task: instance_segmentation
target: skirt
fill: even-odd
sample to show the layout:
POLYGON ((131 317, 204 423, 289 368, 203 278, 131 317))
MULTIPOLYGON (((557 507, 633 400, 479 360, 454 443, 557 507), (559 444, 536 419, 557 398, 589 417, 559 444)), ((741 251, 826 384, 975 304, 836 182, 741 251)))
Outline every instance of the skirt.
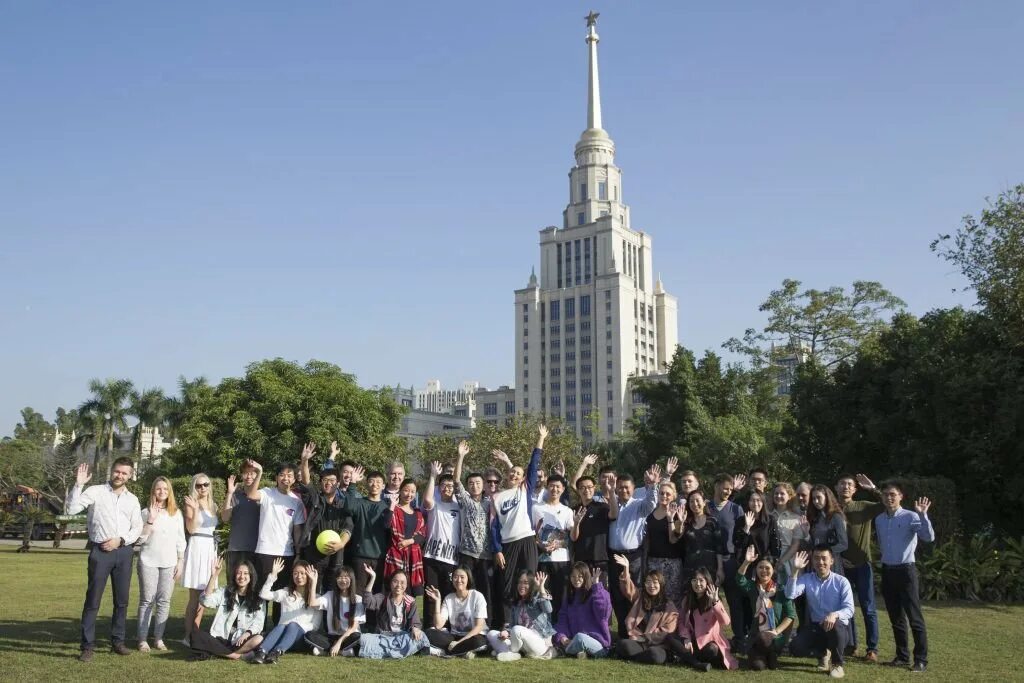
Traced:
POLYGON ((201 590, 206 588, 210 579, 213 564, 217 556, 217 547, 215 539, 211 536, 194 535, 189 538, 185 554, 182 576, 182 587, 201 590))
POLYGON ((675 605, 679 604, 684 594, 683 576, 682 567, 683 563, 681 558, 665 558, 647 557, 647 571, 656 570, 661 572, 665 578, 665 592, 668 599, 675 605))

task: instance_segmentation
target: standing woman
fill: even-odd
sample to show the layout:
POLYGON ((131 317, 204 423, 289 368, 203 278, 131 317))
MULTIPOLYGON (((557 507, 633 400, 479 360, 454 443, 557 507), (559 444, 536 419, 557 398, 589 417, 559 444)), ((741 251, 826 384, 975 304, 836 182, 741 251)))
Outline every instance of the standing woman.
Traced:
MULTIPOLYGON (((745 556, 748 547, 754 547, 756 556, 768 559, 780 558, 782 550, 777 523, 773 515, 769 512, 767 502, 760 492, 752 491, 747 500, 747 508, 744 518, 738 522, 734 534, 734 546, 737 556, 741 558, 745 556)), ((748 578, 752 578, 754 567, 751 566, 748 578)))
POLYGON ((141 652, 149 652, 148 636, 151 621, 155 613, 153 632, 155 639, 154 647, 158 650, 167 650, 163 637, 169 612, 171 595, 176 581, 182 573, 186 546, 183 517, 177 507, 170 481, 161 475, 152 484, 148 507, 142 511, 143 529, 137 544, 142 548, 137 565, 140 590, 138 617, 138 647, 141 652))
POLYGON ((550 620, 553 611, 551 597, 545 586, 548 576, 543 572, 534 573, 524 570, 518 575, 516 598, 513 602, 510 618, 501 631, 492 630, 487 633, 487 640, 499 661, 512 661, 519 660, 524 652, 528 658, 551 659, 554 653, 551 638, 555 631, 550 620))
POLYGON ((677 494, 675 486, 671 481, 660 483, 658 490, 658 506, 646 519, 646 542, 645 546, 647 571, 658 570, 664 578, 664 589, 668 600, 674 605, 678 604, 682 596, 682 573, 683 561, 682 556, 681 533, 676 532, 675 519, 685 520, 685 508, 676 502, 677 494))
POLYGON ((476 652, 486 650, 488 646, 486 635, 487 604, 482 594, 472 589, 472 580, 468 570, 460 566, 453 571, 451 579, 454 590, 442 599, 439 590, 433 586, 426 587, 425 592, 433 601, 435 607, 434 622, 435 626, 427 630, 426 634, 432 648, 437 648, 447 655, 462 655, 469 659, 474 658, 476 652), (442 629, 446 622, 450 625, 447 630, 442 629))
POLYGON ((203 609, 200 603, 200 596, 208 585, 214 564, 217 558, 217 545, 214 533, 218 519, 218 507, 213 498, 211 480, 205 473, 199 473, 192 478, 189 493, 184 500, 184 521, 186 530, 190 535, 186 548, 182 578, 182 585, 190 591, 185 613, 185 636, 182 643, 189 647, 192 631, 198 628, 203 616, 203 609))
MULTIPOLYGON (((662 642, 677 629, 678 610, 675 605, 667 599, 664 576, 657 570, 648 570, 644 578, 642 591, 638 591, 626 569, 619 578, 623 592, 633 603, 626 619, 627 638, 619 640, 617 647, 618 655, 623 659, 648 664, 664 664, 668 658, 668 653, 662 642)), ((628 569, 629 559, 622 555, 615 555, 613 560, 628 569)))
POLYGON ((805 518, 799 508, 799 503, 792 485, 787 482, 781 482, 773 490, 773 497, 775 505, 772 515, 775 519, 782 555, 776 565, 776 573, 778 577, 778 583, 784 584, 793 573, 792 559, 795 554, 809 538, 809 530, 805 518))
POLYGON ((730 616, 719 600, 718 588, 713 582, 710 572, 704 567, 699 567, 692 577, 682 603, 678 620, 678 633, 667 637, 665 642, 676 657, 686 664, 700 671, 709 672, 713 666, 724 669, 737 669, 738 663, 731 653, 729 644, 721 630, 730 624, 730 616))
POLYGON ((576 562, 570 573, 567 597, 558 619, 554 641, 566 655, 584 659, 588 657, 601 658, 606 656, 611 645, 609 622, 612 612, 611 597, 600 581, 600 569, 591 570, 585 562, 576 562))
POLYGON ((424 583, 423 544, 426 538, 426 524, 422 512, 413 506, 417 493, 416 482, 411 479, 405 479, 400 486, 398 494, 399 503, 392 512, 391 526, 391 541, 385 555, 384 566, 384 577, 387 581, 397 572, 402 571, 408 578, 408 592, 415 597, 421 595, 424 583))
MULTIPOLYGON (((812 546, 816 548, 823 546, 829 547, 834 558, 841 558, 848 547, 848 538, 846 520, 845 516, 836 498, 831 489, 823 485, 818 484, 813 486, 811 490, 810 503, 807 510, 807 516, 812 546)), ((833 572, 843 575, 843 565, 842 561, 836 561, 833 567, 833 572)))
POLYGON ((752 670, 777 669, 779 655, 787 642, 790 630, 796 619, 796 612, 793 603, 774 580, 774 568, 770 558, 763 557, 759 560, 754 545, 746 547, 744 560, 736 577, 738 587, 746 594, 752 613, 752 622, 748 636, 748 664, 752 670), (750 565, 754 565, 754 580, 748 579, 750 565))
POLYGON ((688 583, 699 569, 703 568, 713 577, 724 579, 724 557, 726 549, 717 520, 707 514, 706 502, 703 493, 698 489, 690 493, 686 500, 686 510, 684 521, 680 523, 678 516, 674 521, 677 530, 681 528, 684 552, 683 569, 683 579, 688 583))

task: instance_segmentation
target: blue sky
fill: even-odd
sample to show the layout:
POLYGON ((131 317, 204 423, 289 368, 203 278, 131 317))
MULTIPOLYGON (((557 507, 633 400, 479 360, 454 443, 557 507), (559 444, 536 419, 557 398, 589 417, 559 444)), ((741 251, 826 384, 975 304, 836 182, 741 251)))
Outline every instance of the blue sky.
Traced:
MULTIPOLYGON (((90 377, 130 377, 139 386, 173 389, 178 375, 222 378, 261 358, 324 359, 355 373, 364 385, 476 379, 489 387, 513 381, 513 289, 524 286, 538 255, 538 230, 561 219, 574 144, 586 123, 585 3, 283 3, 250 1, 217 3, 0 3, 0 434, 10 433, 24 405, 45 413, 83 401, 90 377)), ((764 321, 756 307, 785 277, 820 288, 874 278, 905 299, 914 313, 973 300, 951 292, 961 278, 927 249, 931 239, 1024 177, 1024 90, 1022 86, 1024 5, 1016 2, 759 3, 605 2, 599 24, 604 123, 614 140, 635 227, 653 234, 655 268, 680 302, 680 342, 701 351, 764 321)))

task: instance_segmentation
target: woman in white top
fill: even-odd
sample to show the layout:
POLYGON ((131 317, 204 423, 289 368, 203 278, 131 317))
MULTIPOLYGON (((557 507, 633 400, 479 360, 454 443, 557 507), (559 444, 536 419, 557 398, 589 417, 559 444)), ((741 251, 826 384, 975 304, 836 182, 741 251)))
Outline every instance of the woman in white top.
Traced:
POLYGON ((204 607, 217 610, 208 634, 201 629, 194 630, 192 636, 192 660, 208 659, 211 655, 234 660, 242 658, 261 644, 262 637, 261 633, 266 616, 265 605, 261 599, 255 585, 257 574, 253 564, 247 560, 240 562, 228 576, 228 586, 218 591, 217 580, 221 567, 221 558, 217 558, 208 585, 201 598, 204 607))
POLYGON ((265 637, 260 647, 255 652, 253 663, 273 664, 286 652, 303 639, 304 635, 319 628, 322 618, 320 599, 316 593, 318 573, 312 565, 302 559, 294 562, 291 573, 291 584, 286 588, 271 590, 278 576, 285 567, 285 561, 279 557, 274 560, 271 572, 266 579, 260 594, 261 599, 281 604, 280 622, 265 637))
POLYGON ((485 635, 486 631, 487 605, 482 593, 472 589, 472 578, 465 568, 460 566, 454 570, 451 577, 454 590, 442 599, 440 593, 435 586, 428 586, 424 592, 433 599, 435 607, 434 623, 436 627, 428 629, 426 633, 433 655, 437 649, 440 654, 462 655, 471 660, 477 652, 485 651, 489 646, 485 635), (442 628, 446 622, 450 625, 447 631, 442 628))
POLYGON ((203 616, 203 609, 200 603, 200 595, 209 583, 213 566, 217 558, 217 545, 214 533, 218 518, 218 507, 213 498, 211 480, 205 473, 199 473, 192 478, 189 494, 184 499, 184 521, 186 530, 190 535, 186 549, 182 579, 182 585, 189 589, 189 597, 185 613, 185 636, 183 643, 189 647, 192 631, 198 628, 203 616))
POLYGON ((803 543, 809 539, 809 526, 805 517, 799 510, 798 502, 792 485, 787 482, 780 482, 773 491, 773 498, 775 507, 772 513, 776 520, 778 530, 779 544, 783 551, 782 556, 775 566, 775 571, 779 576, 780 584, 794 574, 792 559, 803 543))
POLYGON ((360 627, 366 620, 362 597, 357 591, 354 570, 344 565, 336 578, 336 588, 320 596, 320 609, 326 613, 326 636, 322 630, 309 631, 305 636, 306 643, 310 645, 313 655, 318 656, 326 653, 332 657, 342 654, 346 656, 355 656, 361 636, 360 627))
POLYGON ((148 506, 141 514, 145 524, 137 544, 141 549, 137 567, 140 590, 138 617, 138 631, 139 651, 149 652, 148 635, 155 610, 155 622, 152 626, 156 650, 167 650, 163 637, 169 612, 170 602, 175 582, 181 574, 186 544, 182 514, 178 510, 170 482, 166 477, 156 477, 152 485, 148 506))

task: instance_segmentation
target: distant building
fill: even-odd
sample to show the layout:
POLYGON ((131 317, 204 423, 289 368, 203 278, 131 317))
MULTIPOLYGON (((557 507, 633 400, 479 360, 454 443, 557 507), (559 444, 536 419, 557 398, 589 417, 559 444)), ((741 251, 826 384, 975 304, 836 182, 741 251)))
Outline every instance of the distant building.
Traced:
POLYGON ((475 394, 477 407, 476 422, 486 422, 494 426, 502 426, 513 423, 516 413, 516 389, 504 385, 495 390, 478 389, 475 394))
POLYGON ((626 419, 635 418, 641 421, 645 420, 648 406, 641 395, 638 385, 642 382, 649 383, 662 383, 666 382, 668 378, 668 374, 663 374, 649 375, 638 377, 634 376, 629 378, 627 382, 627 415, 626 419))
POLYGON ((789 396, 796 378, 796 372, 799 365, 809 360, 811 353, 811 346, 805 342, 800 342, 778 347, 773 345, 770 351, 771 363, 776 369, 776 392, 778 396, 789 396))
POLYGON ((461 389, 451 390, 443 389, 439 380, 429 380, 425 389, 415 391, 415 409, 423 411, 450 414, 454 413, 456 406, 463 405, 471 418, 472 417, 474 396, 478 386, 477 382, 464 382, 461 389))

